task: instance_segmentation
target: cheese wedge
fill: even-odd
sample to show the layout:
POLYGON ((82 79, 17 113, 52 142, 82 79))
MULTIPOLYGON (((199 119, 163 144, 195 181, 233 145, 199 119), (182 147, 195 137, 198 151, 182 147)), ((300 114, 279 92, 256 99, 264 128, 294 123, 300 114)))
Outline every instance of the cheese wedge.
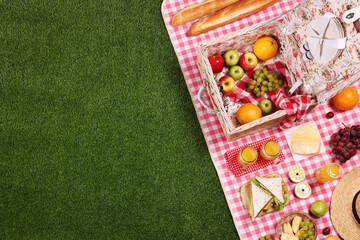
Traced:
POLYGON ((284 223, 283 228, 283 232, 291 235, 295 235, 293 233, 292 228, 289 222, 285 222, 287 223, 284 223))
POLYGON ((311 155, 315 155, 319 153, 320 151, 321 143, 317 141, 309 141, 297 139, 295 139, 291 141, 291 151, 297 154, 311 155))
POLYGON ((300 239, 302 229, 300 229, 296 232, 295 236, 299 237, 300 239))
POLYGON ((300 225, 302 221, 302 220, 301 216, 298 216, 298 215, 294 217, 292 221, 292 231, 295 233, 297 233, 300 227, 300 225))
POLYGON ((314 122, 309 122, 290 133, 291 143, 291 148, 292 152, 297 154, 312 155, 318 154, 320 151, 321 143, 321 139, 320 134, 316 125, 314 122))
POLYGON ((293 235, 287 234, 288 233, 283 233, 281 236, 280 240, 299 240, 299 238, 293 235))

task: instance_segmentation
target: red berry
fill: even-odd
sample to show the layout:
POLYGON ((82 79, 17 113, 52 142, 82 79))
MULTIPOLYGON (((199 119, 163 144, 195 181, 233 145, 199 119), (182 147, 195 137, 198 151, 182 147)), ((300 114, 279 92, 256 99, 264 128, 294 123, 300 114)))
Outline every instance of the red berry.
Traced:
POLYGON ((327 227, 322 230, 322 234, 326 236, 326 235, 330 234, 330 228, 327 227))
POLYGON ((326 114, 326 118, 329 119, 333 118, 334 117, 334 113, 333 112, 329 112, 326 114))

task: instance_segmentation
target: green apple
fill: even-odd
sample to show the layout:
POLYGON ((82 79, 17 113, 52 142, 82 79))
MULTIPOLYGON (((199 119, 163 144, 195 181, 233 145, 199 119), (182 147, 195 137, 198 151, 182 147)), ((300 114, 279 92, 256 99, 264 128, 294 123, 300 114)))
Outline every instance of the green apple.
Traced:
POLYGON ((244 71, 240 66, 236 65, 234 66, 232 66, 229 71, 230 76, 235 80, 241 79, 244 75, 244 71))
POLYGON ((319 218, 325 215, 327 211, 327 206, 325 202, 318 200, 319 201, 315 201, 312 205, 310 210, 311 212, 315 217, 319 218))
POLYGON ((273 105, 271 101, 272 100, 266 99, 262 100, 259 104, 259 106, 262 111, 263 115, 266 115, 272 113, 273 109, 273 105))
POLYGON ((236 65, 239 61, 240 57, 239 53, 235 50, 233 49, 229 49, 231 50, 227 50, 224 54, 225 65, 226 64, 228 66, 232 66, 236 65))

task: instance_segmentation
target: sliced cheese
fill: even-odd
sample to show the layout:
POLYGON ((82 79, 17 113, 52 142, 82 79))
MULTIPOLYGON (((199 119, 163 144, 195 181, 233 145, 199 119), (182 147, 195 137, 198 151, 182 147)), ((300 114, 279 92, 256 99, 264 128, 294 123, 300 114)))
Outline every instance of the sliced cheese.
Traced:
POLYGON ((302 221, 302 217, 297 215, 297 216, 294 217, 292 221, 292 231, 295 233, 297 233, 300 227, 300 225, 302 221))
POLYGON ((299 240, 299 237, 296 237, 296 236, 285 233, 284 233, 282 234, 281 235, 281 239, 279 240, 299 240))
POLYGON ((290 133, 290 135, 294 140, 294 138, 306 140, 320 141, 320 134, 316 125, 314 122, 310 122, 298 128, 294 131, 290 133))
POLYGON ((300 229, 296 232, 295 236, 299 237, 300 239, 302 229, 300 229))
POLYGON ((321 144, 320 141, 312 141, 297 139, 293 139, 291 142, 291 149, 293 153, 307 155, 314 155, 319 153, 320 151, 321 144))
POLYGON ((287 223, 284 223, 283 228, 283 232, 291 235, 295 235, 293 233, 292 228, 289 222, 285 222, 287 223))
POLYGON ((320 151, 321 143, 321 139, 320 134, 316 125, 314 122, 309 122, 290 133, 291 143, 291 149, 293 153, 308 155, 314 155, 319 153, 320 151))

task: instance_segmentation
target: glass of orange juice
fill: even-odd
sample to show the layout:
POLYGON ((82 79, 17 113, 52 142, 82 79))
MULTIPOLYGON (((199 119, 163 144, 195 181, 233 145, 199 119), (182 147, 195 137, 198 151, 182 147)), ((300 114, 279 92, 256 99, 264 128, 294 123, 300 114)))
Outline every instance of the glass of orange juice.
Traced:
POLYGON ((324 183, 329 182, 335 180, 341 176, 343 172, 343 170, 342 168, 339 164, 333 163, 329 164, 328 164, 320 168, 315 171, 315 176, 318 182, 320 183, 324 183))
MULTIPOLYGON (((279 144, 276 141, 272 140, 268 140, 261 146, 260 151, 260 155, 261 155, 263 159, 270 161, 277 159, 281 149, 279 144)), ((279 163, 278 161, 277 163, 279 163)))
POLYGON ((243 166, 243 171, 246 171, 248 166, 249 166, 256 162, 257 158, 258 158, 258 154, 257 150, 250 146, 244 146, 246 147, 242 148, 237 157, 237 160, 239 164, 243 166))

